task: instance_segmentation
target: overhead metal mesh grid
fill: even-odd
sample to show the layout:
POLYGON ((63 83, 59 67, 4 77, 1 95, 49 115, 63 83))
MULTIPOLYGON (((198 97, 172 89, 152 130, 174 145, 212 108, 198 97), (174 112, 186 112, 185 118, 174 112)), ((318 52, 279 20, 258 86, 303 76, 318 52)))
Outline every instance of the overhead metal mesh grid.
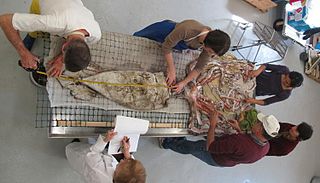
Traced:
POLYGON ((148 120, 151 122, 150 128, 188 128, 187 124, 189 117, 189 113, 178 113, 180 114, 158 112, 146 111, 115 110, 105 110, 89 106, 72 106, 50 107, 50 102, 48 99, 46 90, 39 88, 37 94, 37 106, 36 127, 40 128, 53 127, 115 127, 113 122, 116 115, 121 115, 131 117, 139 118, 148 120))
MULTIPOLYGON (((56 91, 57 88, 48 88, 46 89, 38 88, 37 107, 37 112, 36 127, 40 128, 49 127, 112 127, 115 116, 120 115, 145 119, 151 121, 151 128, 182 128, 186 129, 188 125, 189 114, 187 102, 182 99, 177 99, 172 102, 173 106, 166 111, 139 111, 129 109, 112 104, 110 108, 104 108, 94 103, 77 100, 70 96, 70 92, 62 87, 62 91, 68 91, 65 93, 61 91, 61 96, 56 97, 58 100, 66 96, 64 103, 53 101, 50 97, 50 91, 56 91), (178 114, 171 111, 177 108, 182 104, 182 109, 178 114), (183 100, 184 102, 176 102, 176 100, 183 100), (47 90, 49 91, 49 98, 48 94, 47 90)), ((155 72, 159 71, 163 71, 167 68, 164 63, 163 56, 159 44, 149 40, 145 39, 117 33, 104 33, 100 42, 90 47, 92 56, 92 62, 106 68, 125 70, 143 70, 155 72)), ((175 60, 177 65, 177 79, 184 78, 186 65, 190 61, 197 56, 198 52, 188 52, 183 54, 179 53, 174 53, 175 60)), ((57 42, 50 42, 57 37, 52 37, 46 36, 44 39, 44 45, 43 56, 49 58, 55 56, 55 50, 52 49, 52 45, 57 44, 57 42)), ((49 79, 49 87, 53 83, 57 84, 59 82, 54 79, 49 79)), ((55 46, 56 50, 59 50, 59 46, 55 46)))
MULTIPOLYGON (((187 101, 181 98, 175 98, 171 97, 169 101, 169 108, 150 111, 139 111, 126 108, 110 100, 98 95, 91 101, 87 101, 75 99, 70 93, 69 89, 62 87, 61 82, 55 79, 49 79, 47 86, 47 90, 39 88, 38 93, 36 127, 42 128, 49 127, 85 127, 82 129, 89 129, 97 127, 114 127, 113 121, 116 115, 121 115, 149 120, 151 128, 169 128, 188 129, 189 113, 189 107, 187 101)), ((166 72, 166 66, 160 44, 150 40, 119 33, 106 32, 102 34, 102 39, 96 44, 90 46, 92 57, 92 63, 96 64, 108 70, 118 70, 123 71, 130 70, 134 70, 154 72, 166 72)), ((177 76, 177 80, 182 80, 185 76, 185 70, 188 63, 198 57, 199 51, 190 51, 174 52, 173 55, 176 67, 177 76)), ((46 61, 50 60, 60 52, 63 39, 53 36, 44 38, 44 46, 43 55, 46 59, 46 61)), ((232 30, 232 34, 230 34, 233 40, 240 32, 240 41, 243 35, 239 29, 239 23, 232 30)), ((221 30, 230 30, 221 28, 221 30)), ((196 123, 196 127, 200 126, 196 123)))

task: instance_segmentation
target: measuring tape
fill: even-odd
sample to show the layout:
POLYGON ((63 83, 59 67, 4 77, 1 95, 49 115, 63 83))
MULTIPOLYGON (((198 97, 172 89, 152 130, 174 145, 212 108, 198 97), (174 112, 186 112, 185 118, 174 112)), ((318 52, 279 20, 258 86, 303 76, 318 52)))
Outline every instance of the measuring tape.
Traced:
MULTIPOLYGON (((95 84, 99 84, 113 86, 122 86, 139 87, 159 87, 170 88, 169 86, 162 84, 135 84, 133 83, 129 84, 113 83, 98 81, 86 80, 78 79, 73 77, 61 75, 62 76, 57 77, 58 79, 71 81, 76 82, 88 83, 95 84)), ((42 75, 44 75, 48 76, 48 74, 44 72, 38 71, 35 72, 42 75)))

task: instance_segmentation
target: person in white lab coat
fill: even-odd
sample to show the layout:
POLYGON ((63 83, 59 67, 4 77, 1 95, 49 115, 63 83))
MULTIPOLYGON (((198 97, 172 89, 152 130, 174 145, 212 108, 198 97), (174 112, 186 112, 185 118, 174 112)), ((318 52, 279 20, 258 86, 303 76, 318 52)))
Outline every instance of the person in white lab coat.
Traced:
POLYGON ((105 147, 109 142, 117 133, 112 130, 106 133, 105 137, 99 136, 95 144, 91 146, 90 144, 81 142, 75 142, 71 143, 66 146, 66 155, 69 162, 72 168, 82 175, 85 181, 89 183, 124 183, 128 182, 133 183, 146 183, 146 172, 141 162, 132 158, 129 152, 130 145, 126 136, 122 141, 122 151, 125 158, 119 162, 111 155, 104 152, 105 147))

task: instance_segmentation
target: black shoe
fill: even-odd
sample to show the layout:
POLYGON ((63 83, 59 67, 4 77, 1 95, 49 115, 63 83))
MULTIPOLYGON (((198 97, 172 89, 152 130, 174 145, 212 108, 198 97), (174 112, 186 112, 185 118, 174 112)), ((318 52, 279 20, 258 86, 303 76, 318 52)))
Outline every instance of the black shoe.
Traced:
POLYGON ((175 138, 169 137, 163 138, 165 137, 162 137, 158 138, 159 147, 163 149, 170 149, 166 146, 177 139, 175 138))
POLYGON ((28 33, 23 40, 24 46, 30 51, 32 48, 36 38, 31 37, 28 33))
POLYGON ((76 138, 72 140, 71 143, 78 142, 80 142, 80 139, 76 138))
POLYGON ((176 137, 171 140, 175 142, 178 141, 186 140, 186 137, 176 137))
MULTIPOLYGON (((36 86, 44 88, 46 86, 47 80, 47 76, 42 74, 38 74, 37 72, 31 72, 30 75, 30 79, 36 86)), ((38 71, 45 72, 46 72, 44 67, 42 62, 41 64, 40 62, 39 66, 38 71)))
POLYGON ((35 72, 30 72, 30 79, 33 83, 35 85, 39 87, 44 88, 46 87, 47 79, 46 75, 39 74, 35 72))

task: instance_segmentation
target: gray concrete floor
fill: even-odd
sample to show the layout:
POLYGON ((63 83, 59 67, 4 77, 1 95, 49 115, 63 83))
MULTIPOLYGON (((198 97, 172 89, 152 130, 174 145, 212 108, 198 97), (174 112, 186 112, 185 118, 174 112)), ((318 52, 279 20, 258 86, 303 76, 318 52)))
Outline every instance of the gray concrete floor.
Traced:
MULTIPOLYGON (((191 156, 177 154, 169 150, 159 149, 156 139, 150 138, 142 138, 139 145, 139 151, 134 156, 143 162, 147 170, 148 182, 157 183, 192 183, 196 182, 243 183, 308 183, 313 175, 320 175, 319 144, 319 126, 317 114, 320 106, 320 95, 318 95, 320 84, 306 77, 303 86, 295 90, 290 98, 283 102, 261 108, 263 112, 276 115, 281 121, 289 121, 296 124, 305 121, 313 125, 315 132, 311 140, 299 144, 293 153, 288 156, 280 158, 274 157, 267 157, 254 164, 248 165, 240 165, 233 168, 223 168, 209 167, 191 156)), ((40 183, 81 182, 80 176, 70 168, 64 154, 64 147, 71 140, 65 139, 47 139, 47 129, 35 128, 36 96, 36 89, 30 82, 27 73, 17 66, 18 55, 6 39, 3 33, 0 33, 0 58, 0 87, 0 110, 0 144, 1 148, 0 159, 0 183, 40 183)), ((214 19, 229 18, 238 16, 252 22, 256 20, 269 24, 275 19, 275 9, 263 14, 244 2, 237 0, 215 1, 205 0, 201 1, 185 0, 164 0, 160 1, 150 0, 125 0, 119 1, 111 0, 105 1, 94 0, 84 2, 94 13, 103 30, 120 32, 130 34, 148 24, 163 19, 172 19, 178 21, 185 19, 192 18, 214 27, 214 19)), ((303 64, 299 61, 298 56, 303 49, 295 44, 289 50, 287 56, 282 63, 295 70, 303 73, 303 64)), ((1 0, 0 13, 11 12, 26 12, 31 1, 1 0)))

